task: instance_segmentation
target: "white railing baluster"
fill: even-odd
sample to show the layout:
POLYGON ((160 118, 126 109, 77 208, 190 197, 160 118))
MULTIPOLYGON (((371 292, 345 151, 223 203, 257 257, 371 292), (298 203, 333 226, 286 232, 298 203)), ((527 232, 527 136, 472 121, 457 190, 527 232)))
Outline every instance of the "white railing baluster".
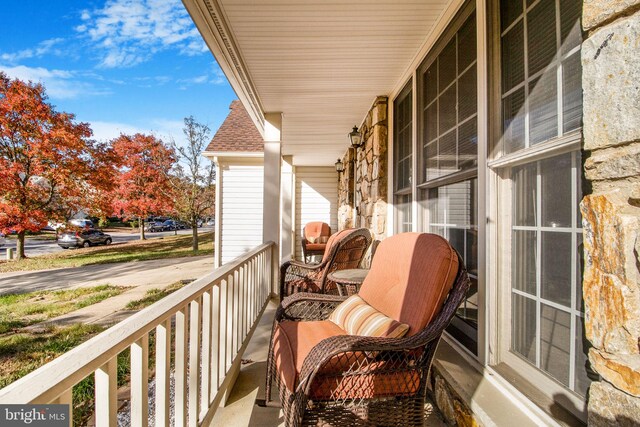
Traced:
POLYGON ((60 404, 69 405, 68 424, 69 427, 73 427, 73 399, 72 388, 64 392, 51 402, 53 404, 60 404))
POLYGON ((220 346, 220 285, 212 287, 212 302, 211 306, 212 310, 211 317, 212 321, 211 328, 211 343, 212 347, 211 352, 211 375, 210 388, 211 392, 210 399, 208 403, 209 405, 213 402, 219 386, 220 370, 219 364, 220 364, 219 350, 220 346))
POLYGON ((199 422, 199 413, 200 369, 200 345, 201 311, 202 307, 200 297, 190 303, 190 308, 189 327, 190 331, 189 336, 189 351, 188 390, 188 425, 191 427, 197 427, 199 422))
POLYGON ((210 424, 217 407, 225 402, 241 367, 241 356, 270 292, 272 243, 265 243, 245 255, 219 268, 128 318, 15 382, 0 390, 0 403, 55 403, 72 405, 72 388, 89 375, 95 375, 95 418, 97 427, 116 427, 117 420, 118 354, 130 348, 130 374, 128 379, 131 392, 131 426, 147 427, 149 414, 149 342, 155 329, 155 427, 167 427, 206 426, 210 424), (174 423, 170 419, 170 408, 174 406, 174 423), (174 392, 171 396, 172 368, 174 392))
POLYGON ((201 348, 202 356, 202 370, 200 404, 201 412, 198 416, 203 416, 209 405, 210 400, 211 368, 210 364, 212 345, 211 347, 212 306, 211 308, 212 298, 212 288, 203 294, 202 301, 202 344, 201 348))
POLYGON ((220 286, 220 316, 219 337, 218 341, 219 357, 218 365, 219 369, 219 380, 218 387, 221 386, 226 374, 226 355, 228 313, 228 300, 227 296, 228 282, 227 280, 222 280, 220 286))
POLYGON ((96 427, 117 427, 117 354, 110 359, 110 360, 95 371, 95 409, 96 427))
POLYGON ((234 326, 232 331, 233 337, 233 346, 232 359, 235 357, 239 349, 239 331, 240 327, 239 308, 239 290, 242 285, 241 280, 242 277, 239 273, 239 271, 234 271, 234 282, 233 295, 234 303, 233 316, 234 326))
POLYGON ((130 373, 131 381, 131 424, 135 427, 147 427, 148 423, 148 369, 149 357, 148 350, 149 338, 147 333, 144 336, 131 345, 130 350, 131 369, 130 373))
POLYGON ((226 313, 227 321, 226 325, 225 344, 226 349, 225 364, 225 375, 231 367, 233 359, 233 326, 234 322, 233 315, 233 290, 235 286, 234 275, 230 274, 227 279, 228 282, 226 304, 226 313))
POLYGON ((175 351, 174 355, 175 365, 174 371, 175 399, 174 407, 175 419, 175 427, 185 427, 187 419, 186 407, 187 401, 186 391, 187 383, 188 325, 187 308, 182 308, 176 313, 175 320, 175 351))
POLYGON ((249 268, 250 264, 249 262, 244 265, 243 270, 244 277, 242 291, 242 310, 241 314, 242 324, 243 325, 241 337, 243 342, 246 337, 248 329, 247 308, 247 291, 249 280, 249 268))
POLYGON ((156 327, 156 350, 155 373, 155 427, 169 427, 170 403, 170 371, 171 349, 171 317, 156 327))

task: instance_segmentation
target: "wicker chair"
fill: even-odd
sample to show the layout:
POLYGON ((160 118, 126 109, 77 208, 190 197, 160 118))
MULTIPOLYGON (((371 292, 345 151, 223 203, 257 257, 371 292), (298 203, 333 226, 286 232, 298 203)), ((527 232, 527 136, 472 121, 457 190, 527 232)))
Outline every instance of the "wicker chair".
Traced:
POLYGON ((303 230, 301 243, 304 263, 307 263, 309 257, 316 255, 323 255, 325 252, 329 238, 331 234, 331 229, 329 225, 323 222, 311 222, 306 224, 303 230))
POLYGON ((469 288, 467 272, 460 257, 443 238, 432 234, 405 233, 388 238, 380 244, 370 272, 358 294, 369 304, 386 315, 411 326, 404 338, 385 338, 348 335, 335 324, 325 319, 345 297, 300 293, 285 298, 277 309, 267 364, 266 403, 270 401, 273 381, 278 388, 286 426, 314 425, 369 425, 422 426, 425 420, 425 403, 428 373, 439 340, 469 288))
POLYGON ((296 261, 285 262, 281 265, 280 278, 280 294, 282 298, 297 292, 328 293, 338 294, 337 288, 335 283, 327 279, 327 275, 333 271, 346 269, 357 268, 362 260, 371 241, 371 234, 368 229, 362 228, 360 229, 346 229, 333 234, 329 239, 322 261, 318 264, 310 265, 296 261))

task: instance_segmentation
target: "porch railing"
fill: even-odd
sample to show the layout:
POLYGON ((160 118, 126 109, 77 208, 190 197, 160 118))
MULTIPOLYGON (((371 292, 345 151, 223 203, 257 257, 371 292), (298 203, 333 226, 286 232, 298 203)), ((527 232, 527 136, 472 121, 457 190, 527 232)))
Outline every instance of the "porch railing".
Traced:
POLYGON ((97 426, 115 426, 117 422, 117 368, 118 354, 130 348, 130 413, 132 426, 147 427, 149 412, 149 334, 155 330, 155 361, 152 365, 155 375, 155 427, 170 426, 170 406, 174 407, 175 426, 201 426, 209 423, 221 401, 227 397, 239 370, 241 355, 270 297, 272 270, 272 243, 265 243, 245 255, 186 286, 84 343, 1 390, 0 403, 59 403, 72 404, 72 387, 91 374, 95 375, 95 418, 97 426), (173 403, 171 392, 172 383, 174 388, 173 403))

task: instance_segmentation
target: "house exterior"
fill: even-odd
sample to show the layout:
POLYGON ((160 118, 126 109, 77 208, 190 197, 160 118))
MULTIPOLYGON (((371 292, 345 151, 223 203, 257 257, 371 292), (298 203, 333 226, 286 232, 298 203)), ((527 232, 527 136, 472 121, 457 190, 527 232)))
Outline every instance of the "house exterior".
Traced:
MULTIPOLYGON (((263 171, 262 138, 240 101, 236 100, 231 103, 229 113, 203 154, 215 163, 218 180, 217 206, 215 226, 215 252, 216 266, 220 266, 233 260, 262 243, 263 171)), ((308 222, 321 221, 330 225, 334 231, 338 229, 337 213, 338 193, 334 166, 297 166, 289 165, 287 178, 291 184, 292 234, 290 252, 296 259, 302 259, 301 248, 301 232, 295 232, 303 229, 308 222)))
POLYGON ((263 169, 263 140, 240 101, 236 100, 231 103, 229 113, 207 147, 203 154, 214 162, 216 169, 217 184, 216 201, 214 253, 216 267, 223 265, 262 243, 263 169))
MULTIPOLYGON (((336 192, 335 220, 339 227, 369 227, 377 240, 406 231, 438 233, 448 239, 463 257, 473 283, 437 351, 429 379, 435 403, 449 424, 516 426, 563 425, 628 426, 640 424, 640 90, 640 2, 636 0, 412 0, 343 2, 208 0, 183 0, 186 8, 233 87, 262 144, 262 185, 261 226, 250 231, 255 247, 217 270, 0 391, 0 403, 70 403, 72 386, 93 373, 96 381, 96 420, 115 426, 118 352, 131 348, 131 414, 134 425, 146 425, 148 409, 148 356, 150 331, 155 330, 155 425, 168 425, 171 404, 175 409, 175 425, 209 425, 239 374, 243 353, 271 296, 277 296, 279 263, 294 256, 302 216, 296 209, 296 171, 330 170, 339 158, 346 168, 333 174, 336 192), (363 138, 362 146, 350 148, 347 135, 355 123, 363 138)), ((224 254, 226 236, 222 228, 217 248, 224 254)), ((207 151, 223 165, 218 147, 207 151)), ((254 171, 252 189, 259 185, 259 172, 254 171)))
POLYGON ((637 1, 563 0, 431 0, 423 2, 357 2, 341 4, 289 3, 272 0, 255 4, 232 0, 184 0, 187 9, 265 140, 264 239, 279 244, 281 261, 290 255, 293 208, 287 165, 329 167, 337 157, 347 166, 338 176, 338 227, 368 226, 378 239, 407 230, 442 234, 462 253, 473 279, 473 287, 450 328, 433 366, 432 383, 435 400, 449 422, 458 424, 539 425, 629 425, 640 422, 640 276, 638 260, 640 148, 639 43, 640 5, 637 1), (357 149, 349 148, 344 138, 355 123, 366 141, 357 149))

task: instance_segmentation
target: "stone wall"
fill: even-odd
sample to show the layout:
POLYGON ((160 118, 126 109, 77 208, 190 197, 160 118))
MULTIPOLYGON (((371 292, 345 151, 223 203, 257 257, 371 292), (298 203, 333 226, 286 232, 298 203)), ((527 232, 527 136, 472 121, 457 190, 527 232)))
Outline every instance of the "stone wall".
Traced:
POLYGON ((640 82, 640 0, 585 0, 583 6, 583 25, 587 35, 582 51, 584 106, 584 120, 585 177, 589 182, 590 192, 581 203, 584 231, 585 267, 583 279, 583 290, 585 305, 585 333, 593 346, 588 354, 592 366, 601 375, 601 380, 592 384, 589 394, 588 415, 590 425, 605 426, 640 425, 640 82))
POLYGON ((364 121, 359 128, 363 135, 364 144, 357 150, 357 158, 354 159, 354 148, 348 149, 342 160, 345 166, 345 170, 340 177, 338 191, 338 221, 339 229, 350 227, 364 227, 370 229, 375 240, 381 240, 386 236, 387 218, 387 185, 388 107, 388 98, 380 96, 376 98, 364 121), (354 179, 356 193, 354 202, 354 179))

